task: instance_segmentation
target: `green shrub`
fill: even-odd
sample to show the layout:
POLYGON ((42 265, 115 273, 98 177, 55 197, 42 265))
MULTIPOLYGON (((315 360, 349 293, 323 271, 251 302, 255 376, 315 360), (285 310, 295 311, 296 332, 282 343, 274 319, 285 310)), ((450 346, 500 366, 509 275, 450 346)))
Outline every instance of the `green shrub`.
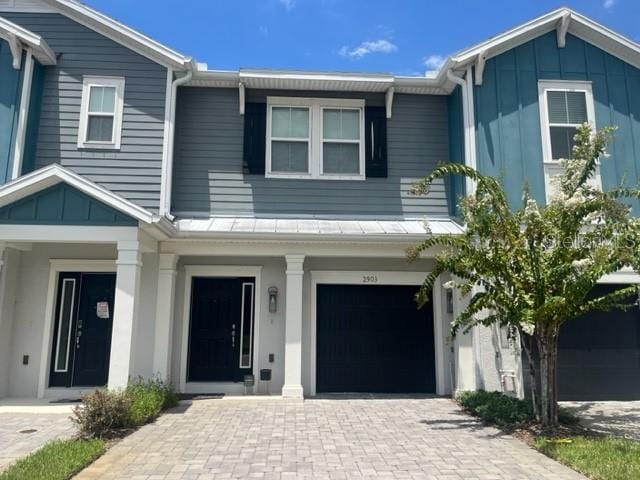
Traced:
POLYGON ((177 397, 169 385, 156 378, 145 382, 141 377, 129 383, 126 389, 119 391, 98 390, 83 397, 82 404, 74 408, 72 419, 79 429, 79 433, 82 438, 112 438, 122 434, 127 430, 148 423, 156 418, 162 410, 176 406, 178 402, 177 397))
MULTIPOLYGON (((487 422, 503 426, 526 422, 530 422, 535 420, 532 406, 530 399, 520 399, 508 396, 500 392, 489 392, 480 390, 462 392, 458 395, 457 400, 460 405, 474 415, 479 417, 487 422)), ((573 414, 566 410, 561 408, 559 412, 559 419, 561 423, 569 424, 577 423, 578 419, 573 414)))
POLYGON ((130 412, 132 401, 131 397, 124 392, 119 391, 98 390, 82 397, 82 405, 75 406, 71 419, 78 427, 80 436, 84 438, 111 438, 116 436, 123 430, 131 427, 130 412))
POLYGON ((145 382, 141 377, 129 383, 125 393, 131 398, 130 417, 131 423, 135 425, 143 425, 155 419, 160 413, 163 410, 177 405, 177 398, 171 387, 159 379, 155 378, 145 382))

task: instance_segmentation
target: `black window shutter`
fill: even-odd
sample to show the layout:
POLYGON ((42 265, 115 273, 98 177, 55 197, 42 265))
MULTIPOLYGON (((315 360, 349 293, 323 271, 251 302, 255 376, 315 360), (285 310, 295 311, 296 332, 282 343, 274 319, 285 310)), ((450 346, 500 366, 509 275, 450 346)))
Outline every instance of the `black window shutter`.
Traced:
POLYGON ((386 107, 369 106, 365 108, 365 165, 366 177, 371 178, 387 178, 387 130, 386 107))
POLYGON ((265 174, 266 136, 266 103, 245 103, 244 126, 243 159, 243 172, 249 174, 265 174))

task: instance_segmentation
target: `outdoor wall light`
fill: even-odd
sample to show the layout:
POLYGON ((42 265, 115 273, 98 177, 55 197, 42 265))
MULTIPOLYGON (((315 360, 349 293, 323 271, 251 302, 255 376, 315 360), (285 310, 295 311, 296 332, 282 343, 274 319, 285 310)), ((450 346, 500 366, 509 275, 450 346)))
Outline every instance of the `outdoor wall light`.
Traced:
POLYGON ((269 312, 272 313, 276 313, 277 311, 277 301, 278 291, 277 287, 273 286, 269 287, 268 291, 269 297, 269 312))

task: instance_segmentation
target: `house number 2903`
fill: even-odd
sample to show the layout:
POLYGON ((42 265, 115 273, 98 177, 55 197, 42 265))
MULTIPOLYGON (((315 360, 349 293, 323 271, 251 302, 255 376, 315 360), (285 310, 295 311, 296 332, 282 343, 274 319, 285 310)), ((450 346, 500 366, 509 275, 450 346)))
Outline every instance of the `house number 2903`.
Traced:
POLYGON ((363 283, 378 283, 378 279, 377 275, 365 275, 361 278, 363 278, 363 283))

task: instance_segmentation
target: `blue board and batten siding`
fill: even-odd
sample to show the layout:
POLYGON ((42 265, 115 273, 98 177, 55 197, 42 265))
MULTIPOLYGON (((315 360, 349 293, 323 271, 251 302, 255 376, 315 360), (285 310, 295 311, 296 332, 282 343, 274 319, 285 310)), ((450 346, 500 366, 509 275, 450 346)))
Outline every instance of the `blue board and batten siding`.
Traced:
POLYGON ((59 183, 13 203, 0 208, 0 224, 58 225, 93 226, 135 226, 139 223, 134 219, 94 199, 73 187, 63 183, 59 183))
POLYGON ((58 56, 57 66, 45 67, 39 127, 32 135, 37 137, 35 151, 26 152, 25 167, 35 169, 54 163, 58 163, 109 189, 115 193, 152 211, 158 211, 160 194, 167 69, 121 45, 61 15, 49 13, 25 13, 1 12, 3 17, 42 36, 58 56), (78 133, 83 75, 114 76, 126 77, 121 150, 117 151, 78 149, 78 133))
POLYGON ((533 197, 540 202, 545 202, 544 177, 538 96, 538 80, 591 80, 595 105, 596 127, 615 125, 619 128, 609 149, 611 157, 602 161, 601 174, 604 189, 612 188, 624 181, 628 185, 636 185, 640 168, 640 70, 568 33, 565 48, 558 48, 555 30, 488 60, 485 67, 482 86, 476 86, 474 92, 477 135, 477 167, 483 173, 503 178, 510 202, 515 206, 521 205, 522 189, 526 182, 533 197))
POLYGON ((13 68, 13 57, 9 45, 6 41, 0 39, 0 185, 10 180, 12 167, 15 144, 16 132, 23 75, 22 69, 18 70, 13 68))
MULTIPOLYGON (((238 112, 238 89, 225 89, 185 87, 178 92, 172 207, 172 212, 183 217, 221 215, 256 216, 280 215, 285 216, 410 218, 448 214, 447 198, 443 184, 436 185, 428 197, 416 197, 409 194, 410 188, 417 180, 431 171, 437 163, 448 161, 447 97, 395 94, 392 118, 387 121, 388 153, 388 177, 353 181, 277 179, 243 173, 243 118, 238 112)), ((248 91, 247 101, 264 102, 267 95, 342 97, 364 98, 368 105, 384 105, 384 95, 331 92, 254 91, 248 91)))

